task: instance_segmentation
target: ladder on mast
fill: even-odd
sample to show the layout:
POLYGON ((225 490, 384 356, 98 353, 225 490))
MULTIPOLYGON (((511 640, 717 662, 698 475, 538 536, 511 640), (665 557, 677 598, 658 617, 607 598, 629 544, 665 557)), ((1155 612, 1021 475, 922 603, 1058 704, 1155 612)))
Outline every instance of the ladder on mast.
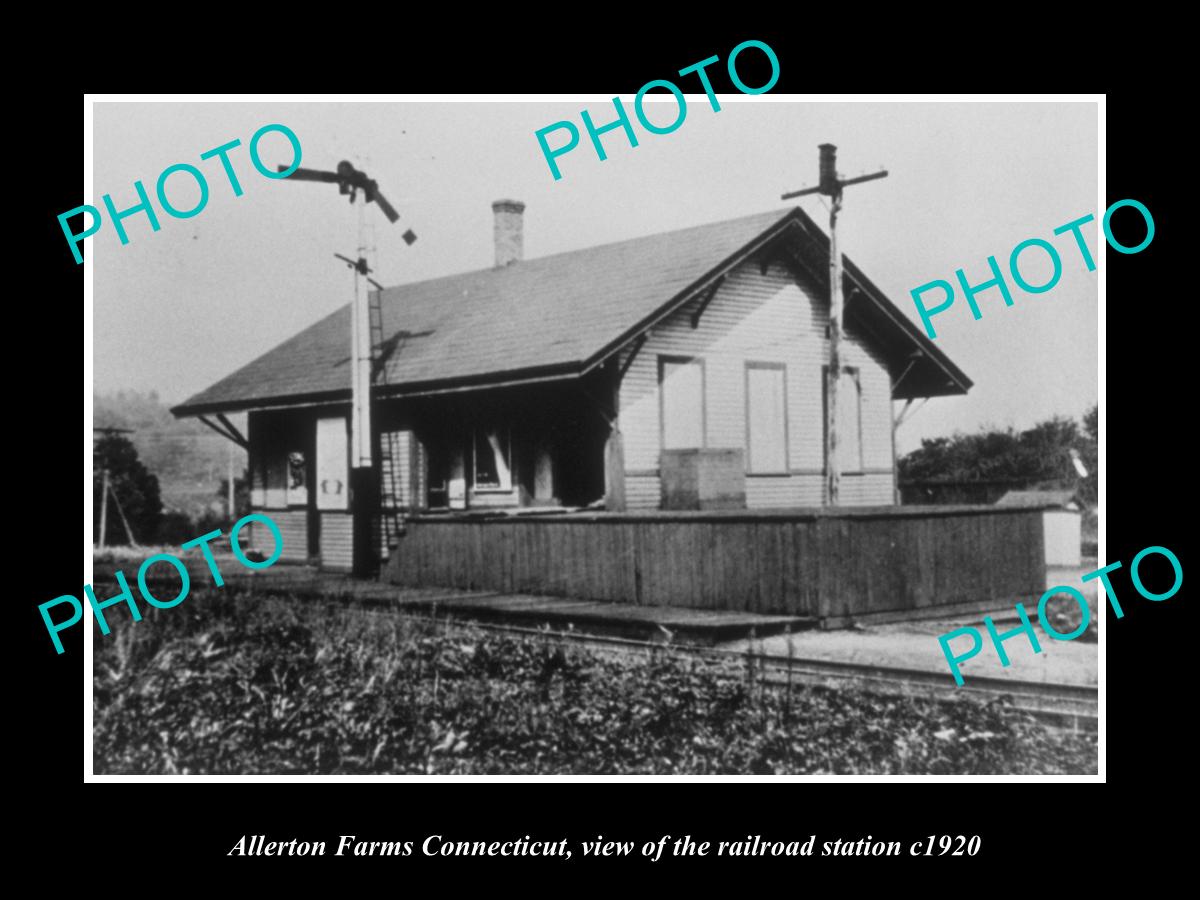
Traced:
MULTIPOLYGON (((398 464, 402 462, 400 457, 404 450, 399 431, 385 431, 381 428, 378 432, 379 441, 378 458, 380 469, 380 507, 379 511, 383 544, 389 557, 396 547, 403 532, 403 510, 401 504, 401 488, 398 464)), ((381 289, 368 294, 368 313, 371 347, 372 385, 387 385, 387 358, 384 333, 381 289)))

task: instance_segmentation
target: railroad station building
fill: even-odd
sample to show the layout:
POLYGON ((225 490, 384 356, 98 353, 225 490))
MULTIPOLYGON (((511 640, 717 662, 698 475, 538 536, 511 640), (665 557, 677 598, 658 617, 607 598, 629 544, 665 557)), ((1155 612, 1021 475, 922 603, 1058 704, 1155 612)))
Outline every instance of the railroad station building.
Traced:
MULTIPOLYGON (((283 531, 284 558, 338 570, 358 570, 363 545, 380 561, 399 543, 388 522, 415 517, 547 514, 582 509, 632 515, 643 512, 820 508, 827 503, 824 400, 828 358, 829 240, 801 208, 790 208, 533 259, 523 258, 523 203, 505 200, 493 204, 496 264, 488 269, 386 288, 370 297, 379 339, 373 349, 371 401, 376 477, 352 484, 350 452, 351 308, 343 307, 176 407, 175 416, 198 416, 245 442, 249 451, 253 510, 268 514, 283 531), (241 436, 226 416, 248 412, 248 434, 241 436)), ((897 504, 893 401, 965 394, 972 381, 848 258, 843 273, 846 329, 839 386, 841 506, 878 507, 897 504)))

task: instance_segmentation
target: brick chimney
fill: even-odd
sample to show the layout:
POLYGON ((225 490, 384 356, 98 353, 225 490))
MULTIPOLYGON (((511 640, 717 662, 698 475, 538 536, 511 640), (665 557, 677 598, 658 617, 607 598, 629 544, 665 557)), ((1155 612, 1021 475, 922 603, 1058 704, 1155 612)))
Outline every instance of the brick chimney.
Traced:
POLYGON ((494 219, 495 267, 503 267, 523 259, 523 212, 526 205, 519 200, 496 200, 492 205, 494 219))

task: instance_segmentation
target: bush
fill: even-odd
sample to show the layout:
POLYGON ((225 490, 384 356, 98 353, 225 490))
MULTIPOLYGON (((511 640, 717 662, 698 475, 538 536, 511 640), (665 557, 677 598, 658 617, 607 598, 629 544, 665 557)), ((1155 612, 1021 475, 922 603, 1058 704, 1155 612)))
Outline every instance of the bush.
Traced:
POLYGON ((996 486, 995 497, 974 502, 992 502, 1007 489, 1068 488, 1077 491, 1086 506, 1095 505, 1098 494, 1098 407, 1092 406, 1082 418, 1082 424, 1065 417, 1056 416, 1019 433, 1014 428, 982 430, 975 433, 923 439, 921 447, 898 460, 898 474, 902 484, 917 483, 924 485, 943 482, 949 485, 991 484, 996 486), (1078 453, 1088 472, 1087 477, 1079 477, 1071 458, 1071 450, 1078 453))
POLYGON ((148 611, 146 622, 118 626, 108 638, 98 638, 94 676, 94 748, 96 773, 288 773, 607 774, 884 773, 1095 773, 1097 761, 1094 736, 1055 735, 1005 702, 984 704, 964 699, 946 703, 845 690, 768 688, 718 665, 660 652, 648 660, 609 659, 549 638, 519 637, 466 628, 439 630, 429 623, 370 616, 340 607, 265 600, 228 588, 193 595, 180 608, 148 611))
POLYGON ((104 433, 93 444, 93 532, 97 537, 97 543, 124 544, 152 541, 158 533, 162 506, 158 479, 142 463, 132 442, 121 434, 104 433), (107 504, 108 509, 104 535, 100 534, 101 512, 107 504), (110 503, 106 504, 104 498, 105 471, 108 476, 110 503))

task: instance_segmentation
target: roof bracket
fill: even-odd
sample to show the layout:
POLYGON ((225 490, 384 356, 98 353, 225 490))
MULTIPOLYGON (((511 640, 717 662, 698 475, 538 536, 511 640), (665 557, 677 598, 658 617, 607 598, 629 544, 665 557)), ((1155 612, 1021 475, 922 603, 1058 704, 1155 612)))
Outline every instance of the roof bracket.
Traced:
POLYGON ((773 264, 778 263, 794 272, 795 268, 792 261, 790 252, 780 240, 765 247, 758 257, 758 263, 760 275, 765 276, 773 264))
POLYGON ((818 288, 824 291, 828 292, 828 273, 825 267, 814 264, 806 258, 800 249, 792 245, 786 245, 778 247, 773 254, 765 260, 762 266, 764 276, 771 262, 777 261, 787 269, 799 286, 805 287, 807 278, 811 278, 818 288))
POLYGON ((617 423, 616 418, 608 413, 599 399, 595 397, 592 393, 585 388, 581 388, 581 393, 595 404, 595 410, 603 419, 610 430, 617 430, 617 423))
POLYGON ((244 447, 249 447, 249 442, 237 428, 227 417, 224 413, 219 412, 215 414, 218 420, 228 431, 231 437, 235 442, 244 447))
POLYGON ((901 426, 910 420, 927 403, 929 398, 921 398, 921 402, 914 407, 912 405, 914 401, 913 398, 909 398, 906 403, 899 416, 896 417, 894 424, 894 430, 898 430, 901 426), (910 413, 910 406, 912 408, 910 413))
POLYGON ((233 425, 224 414, 218 412, 217 416, 225 428, 218 425, 203 415, 196 416, 200 421, 223 437, 233 442, 244 449, 249 450, 249 443, 233 425))
POLYGON ((904 379, 909 373, 913 367, 921 357, 921 353, 917 352, 910 356, 908 364, 899 377, 893 383, 892 388, 893 398, 896 390, 904 379))
POLYGON ((636 341, 629 356, 619 370, 617 382, 620 383, 636 358, 646 341, 648 336, 648 332, 643 332, 636 341))
POLYGON ((696 310, 693 313, 691 317, 691 325, 692 329, 697 329, 700 318, 724 281, 726 276, 722 273, 713 283, 704 296, 696 310))

